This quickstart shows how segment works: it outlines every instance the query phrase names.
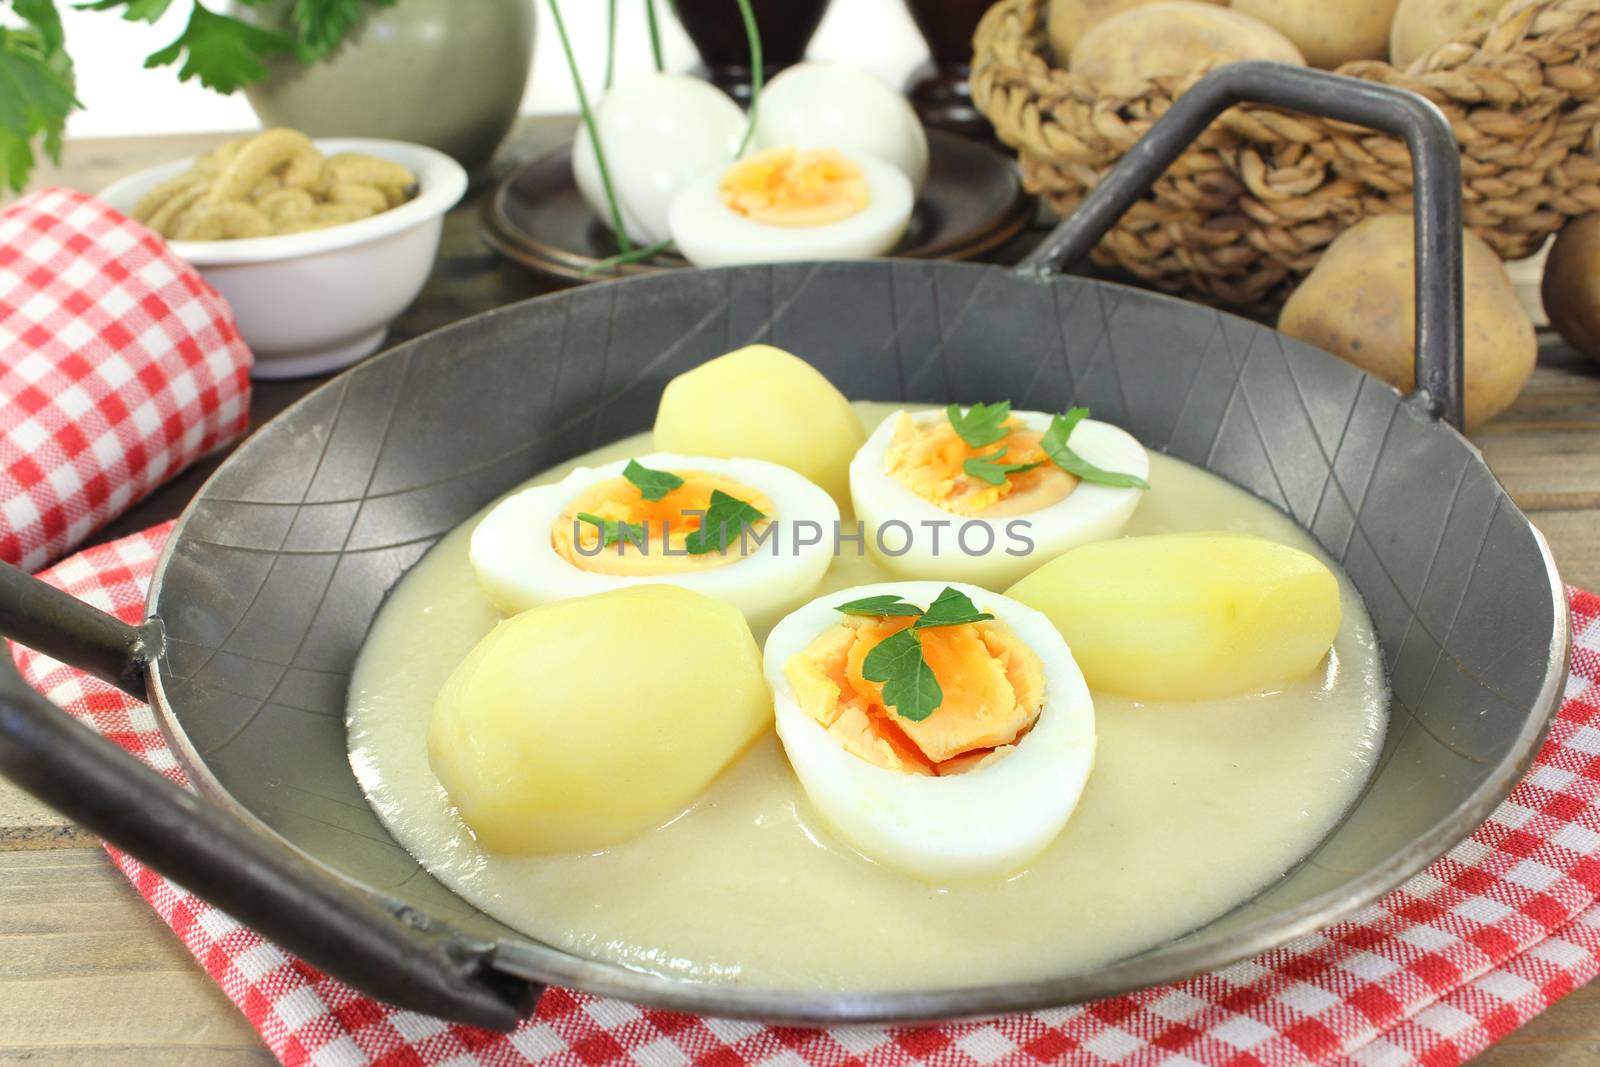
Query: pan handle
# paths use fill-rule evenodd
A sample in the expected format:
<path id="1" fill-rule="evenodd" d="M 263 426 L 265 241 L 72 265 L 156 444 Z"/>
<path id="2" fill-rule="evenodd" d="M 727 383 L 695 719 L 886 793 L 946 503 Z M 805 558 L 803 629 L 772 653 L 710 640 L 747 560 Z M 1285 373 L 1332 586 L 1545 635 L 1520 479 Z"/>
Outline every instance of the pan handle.
<path id="1" fill-rule="evenodd" d="M 492 969 L 492 946 L 435 923 L 406 906 L 362 892 L 331 877 L 287 844 L 253 829 L 167 779 L 62 712 L 25 684 L 6 646 L 0 640 L 0 773 L 55 809 L 323 971 L 394 1005 L 479 1026 L 508 1030 L 531 1009 L 541 988 Z M 79 667 L 143 699 L 147 667 L 161 651 L 162 631 L 157 619 L 132 627 L 6 564 L 0 564 L 0 633 Z"/>
<path id="2" fill-rule="evenodd" d="M 1447 119 L 1431 102 L 1413 92 L 1327 72 L 1264 61 L 1245 61 L 1218 67 L 1183 94 L 1018 269 L 1043 277 L 1076 265 L 1224 110 L 1241 103 L 1264 104 L 1363 126 L 1405 139 L 1413 164 L 1417 311 L 1415 327 L 1416 391 L 1413 395 L 1433 418 L 1442 417 L 1459 430 L 1463 423 L 1464 357 L 1461 168 L 1453 131 Z"/>

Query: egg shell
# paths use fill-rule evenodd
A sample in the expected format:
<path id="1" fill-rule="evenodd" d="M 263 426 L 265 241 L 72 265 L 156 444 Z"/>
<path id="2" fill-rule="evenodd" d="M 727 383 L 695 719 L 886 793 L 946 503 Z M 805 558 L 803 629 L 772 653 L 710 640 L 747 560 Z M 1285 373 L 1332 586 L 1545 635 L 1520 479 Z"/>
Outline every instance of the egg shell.
<path id="1" fill-rule="evenodd" d="M 940 582 L 887 582 L 845 589 L 817 599 L 783 619 L 769 635 L 763 652 L 765 676 L 774 693 L 777 730 L 791 764 L 813 805 L 836 832 L 867 857 L 929 881 L 946 882 L 1002 877 L 1019 869 L 1057 838 L 1077 805 L 1093 765 L 1096 742 L 1093 700 L 1067 645 L 1046 616 L 1013 600 L 971 585 Z M 979 608 L 1003 621 L 1042 662 L 1045 678 L 1045 701 L 1036 725 L 1002 758 L 963 774 L 940 778 L 890 771 L 854 756 L 798 704 L 784 665 L 821 633 L 844 619 L 835 606 L 874 595 L 893 594 L 926 608 L 948 585 L 968 595 Z"/>
<path id="2" fill-rule="evenodd" d="M 877 562 L 894 575 L 915 579 L 949 578 L 1002 590 L 1074 546 L 1118 536 L 1142 499 L 1142 491 L 1080 482 L 1066 498 L 1047 507 L 1022 515 L 988 518 L 948 512 L 910 490 L 886 471 L 886 459 L 900 411 L 880 422 L 852 461 L 849 473 L 854 515 L 864 523 L 868 547 Z M 1104 469 L 1149 478 L 1149 459 L 1136 438 L 1112 424 L 1086 418 L 1075 427 L 1069 443 L 1082 457 Z M 907 551 L 899 556 L 878 552 L 877 530 L 894 521 L 905 523 L 913 531 Z M 1011 412 L 1027 429 L 1044 432 L 1054 416 L 1047 412 Z M 989 530 L 967 533 L 968 546 L 994 545 L 980 556 L 962 551 L 956 535 L 966 523 L 980 523 Z M 913 414 L 919 424 L 948 418 L 943 408 Z M 892 549 L 906 539 L 897 527 L 883 537 Z M 942 522 L 936 545 L 930 529 L 921 524 Z M 1019 529 L 1034 546 L 1028 551 L 1014 531 Z"/>
<path id="3" fill-rule="evenodd" d="M 473 531 L 468 554 L 485 597 L 508 615 L 536 606 L 632 585 L 665 584 L 689 589 L 734 605 L 758 631 L 813 593 L 832 560 L 834 524 L 839 520 L 838 507 L 827 493 L 788 468 L 762 461 L 657 453 L 636 458 L 640 464 L 655 470 L 697 470 L 726 475 L 764 494 L 775 508 L 779 552 L 765 545 L 743 559 L 705 570 L 675 574 L 625 576 L 596 573 L 575 566 L 555 551 L 549 533 L 569 503 L 591 485 L 621 476 L 627 459 L 596 467 L 578 467 L 558 483 L 521 490 L 498 503 Z M 807 519 L 822 527 L 818 543 L 795 548 L 791 523 Z M 650 551 L 658 551 L 659 532 L 651 530 Z"/>
<path id="4" fill-rule="evenodd" d="M 848 158 L 860 167 L 870 189 L 870 202 L 855 214 L 827 225 L 788 227 L 756 222 L 735 212 L 722 202 L 719 189 L 724 167 L 708 173 L 687 185 L 673 202 L 669 217 L 670 234 L 681 252 L 693 265 L 705 267 L 771 262 L 869 258 L 890 253 L 905 233 L 915 200 L 910 181 L 896 167 L 869 156 L 848 153 Z"/>
<path id="5" fill-rule="evenodd" d="M 683 75 L 653 74 L 619 82 L 592 108 L 626 230 L 635 241 L 648 244 L 669 238 L 668 216 L 673 199 L 694 179 L 733 160 L 747 124 L 742 111 L 729 97 L 705 81 Z M 574 179 L 587 205 L 610 229 L 612 218 L 587 126 L 580 124 L 572 155 Z"/>
<path id="6" fill-rule="evenodd" d="M 925 129 L 906 97 L 867 71 L 837 63 L 805 62 L 785 69 L 764 88 L 758 104 L 754 143 L 761 148 L 789 145 L 801 148 L 836 148 L 850 155 L 868 154 L 893 165 L 910 180 L 915 194 L 920 192 L 927 178 L 929 150 Z"/>

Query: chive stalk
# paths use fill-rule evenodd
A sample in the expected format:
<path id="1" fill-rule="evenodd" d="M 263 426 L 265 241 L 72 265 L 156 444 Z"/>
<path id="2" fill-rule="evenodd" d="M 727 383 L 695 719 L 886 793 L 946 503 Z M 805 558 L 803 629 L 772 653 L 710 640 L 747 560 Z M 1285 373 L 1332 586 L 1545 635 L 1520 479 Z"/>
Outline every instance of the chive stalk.
<path id="1" fill-rule="evenodd" d="M 674 242 L 669 238 L 633 250 L 606 258 L 584 268 L 581 272 L 584 277 L 611 270 L 618 266 L 650 259 L 662 252 L 669 250 Z"/>
<path id="2" fill-rule="evenodd" d="M 612 87 L 613 81 L 616 46 L 616 24 L 617 0 L 607 0 L 607 40 L 606 63 L 604 79 L 604 87 L 607 91 Z"/>
<path id="3" fill-rule="evenodd" d="M 617 242 L 623 254 L 632 253 L 634 247 L 623 225 L 621 211 L 611 178 L 596 122 L 585 91 L 570 40 L 556 0 L 547 0 L 574 86 L 583 123 L 590 136 L 602 187 L 606 197 Z"/>
<path id="4" fill-rule="evenodd" d="M 650 43 L 656 72 L 663 72 L 665 68 L 663 48 L 654 0 L 644 0 Z"/>
<path id="5" fill-rule="evenodd" d="M 749 0 L 737 0 L 749 45 L 751 72 L 751 95 L 746 129 L 735 156 L 736 159 L 743 156 L 753 136 L 758 116 L 758 103 L 764 80 L 764 62 L 758 26 Z"/>

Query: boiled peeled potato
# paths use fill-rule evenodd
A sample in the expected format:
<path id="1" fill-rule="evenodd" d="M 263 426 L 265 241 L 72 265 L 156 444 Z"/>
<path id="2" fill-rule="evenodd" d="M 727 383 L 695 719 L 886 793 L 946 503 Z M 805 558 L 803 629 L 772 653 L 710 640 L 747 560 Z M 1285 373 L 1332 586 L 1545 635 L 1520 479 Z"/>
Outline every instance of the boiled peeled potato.
<path id="1" fill-rule="evenodd" d="M 1413 223 L 1410 215 L 1389 214 L 1370 217 L 1341 234 L 1327 249 L 1313 270 L 1292 294 L 1281 311 L 1279 330 L 1334 354 L 1405 392 L 1414 388 L 1415 299 Z M 1536 333 L 1497 254 L 1470 230 L 1464 234 L 1465 329 L 1465 412 L 1468 428 L 1478 426 L 1511 405 L 1532 373 L 1537 355 Z"/>
<path id="2" fill-rule="evenodd" d="M 1293 42 L 1272 27 L 1239 12 L 1189 0 L 1164 0 L 1131 9 L 1094 25 L 1078 40 L 1069 57 L 1069 69 L 1100 89 L 1132 88 L 1155 77 L 1187 75 L 1209 61 L 1271 60 L 1304 67 L 1305 61 Z"/>
<path id="3" fill-rule="evenodd" d="M 752 458 L 780 464 L 806 477 L 847 507 L 849 503 L 848 469 L 855 452 L 865 443 L 865 431 L 846 398 L 814 367 L 790 353 L 758 343 L 711 360 L 670 380 L 662 395 L 654 428 L 654 446 L 659 451 L 724 458 Z"/>
<path id="4" fill-rule="evenodd" d="M 1073 48 L 1085 32 L 1095 24 L 1123 12 L 1156 1 L 1152 0 L 1051 0 L 1048 10 L 1048 37 L 1058 63 L 1063 65 L 1067 64 Z M 1226 6 L 1229 0 L 1203 0 L 1209 3 Z"/>
<path id="5" fill-rule="evenodd" d="M 1260 20 L 1285 35 L 1297 46 L 1307 62 L 1316 67 L 1334 69 L 1346 62 L 1365 59 L 1381 60 L 1387 57 L 1391 25 L 1398 0 L 1232 0 L 1232 9 Z"/>
<path id="6" fill-rule="evenodd" d="M 1508 0 L 1399 0 L 1390 32 L 1390 62 L 1403 70 L 1457 35 L 1489 26 Z"/>
<path id="7" fill-rule="evenodd" d="M 487 849 L 509 854 L 599 850 L 660 824 L 682 811 L 773 719 L 760 651 L 740 611 L 725 603 L 672 585 L 642 585 L 535 608 L 500 623 L 458 665 L 438 694 L 428 732 L 429 763 L 468 826 Z"/>
<path id="8" fill-rule="evenodd" d="M 1341 616 L 1339 585 L 1329 568 L 1309 554 L 1272 541 L 1237 533 L 1157 534 L 1091 543 L 1063 554 L 1014 585 L 1006 595 L 1046 614 L 1063 636 L 1092 690 L 1148 701 L 1187 702 L 1274 690 L 1307 677 L 1318 668 L 1338 632 Z"/>

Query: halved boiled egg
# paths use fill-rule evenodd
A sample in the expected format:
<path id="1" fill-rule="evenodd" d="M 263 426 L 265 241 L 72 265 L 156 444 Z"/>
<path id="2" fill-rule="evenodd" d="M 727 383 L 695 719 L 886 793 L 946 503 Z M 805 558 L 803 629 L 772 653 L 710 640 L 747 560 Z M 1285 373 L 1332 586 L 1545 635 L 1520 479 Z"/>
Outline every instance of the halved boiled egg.
<path id="1" fill-rule="evenodd" d="M 799 63 L 782 71 L 763 88 L 757 110 L 754 138 L 756 146 L 793 145 L 801 148 L 834 147 L 853 155 L 867 154 L 894 165 L 906 175 L 916 190 L 920 190 L 927 176 L 929 151 L 924 128 L 908 98 L 869 72 L 842 64 L 812 61 Z"/>
<path id="2" fill-rule="evenodd" d="M 1118 535 L 1141 500 L 1141 489 L 1092 483 L 1059 467 L 1042 446 L 1056 416 L 1040 412 L 1009 412 L 1002 425 L 1004 434 L 983 445 L 972 445 L 959 434 L 946 409 L 917 412 L 896 411 L 879 425 L 850 463 L 850 483 L 854 512 L 864 524 L 868 549 L 888 572 L 910 578 L 948 577 L 1004 589 L 1069 548 Z M 1068 441 L 1073 452 L 1098 469 L 1143 480 L 1149 476 L 1149 459 L 1138 440 L 1114 425 L 1084 418 L 1071 429 Z"/>
<path id="3" fill-rule="evenodd" d="M 668 218 L 672 237 L 681 252 L 697 266 L 820 259 L 864 258 L 886 254 L 898 243 L 910 219 L 914 198 L 910 181 L 895 166 L 863 154 L 846 154 L 833 149 L 773 147 L 709 173 L 686 186 L 673 202 Z"/>
<path id="4" fill-rule="evenodd" d="M 648 244 L 668 238 L 668 212 L 674 198 L 698 176 L 733 160 L 747 121 L 738 106 L 726 95 L 704 80 L 684 75 L 654 73 L 619 82 L 594 106 L 593 115 L 624 227 L 633 240 Z M 610 228 L 612 216 L 588 127 L 581 124 L 571 154 L 574 179 L 588 207 Z"/>
<path id="5" fill-rule="evenodd" d="M 671 584 L 734 604 L 758 630 L 811 594 L 830 564 L 838 507 L 826 492 L 790 469 L 762 461 L 658 453 L 592 468 L 579 467 L 558 483 L 521 490 L 498 503 L 473 531 L 468 552 L 482 592 L 503 614 L 514 614 L 535 606 L 639 584 Z"/>
<path id="6" fill-rule="evenodd" d="M 1018 870 L 1056 838 L 1074 811 L 1092 767 L 1096 743 L 1092 697 L 1069 649 L 1047 617 L 1029 607 L 974 586 L 933 582 L 892 582 L 845 589 L 813 601 L 780 621 L 765 643 L 764 670 L 774 693 L 777 729 L 791 764 L 812 803 L 836 832 L 869 858 L 933 881 L 1002 876 Z M 885 701 L 898 691 L 873 661 L 873 649 L 910 629 L 937 686 L 938 705 L 917 720 Z M 921 629 L 914 614 L 955 593 L 968 599 L 985 616 L 979 621 Z M 899 600 L 901 613 L 877 616 L 839 611 L 874 599 Z"/>

